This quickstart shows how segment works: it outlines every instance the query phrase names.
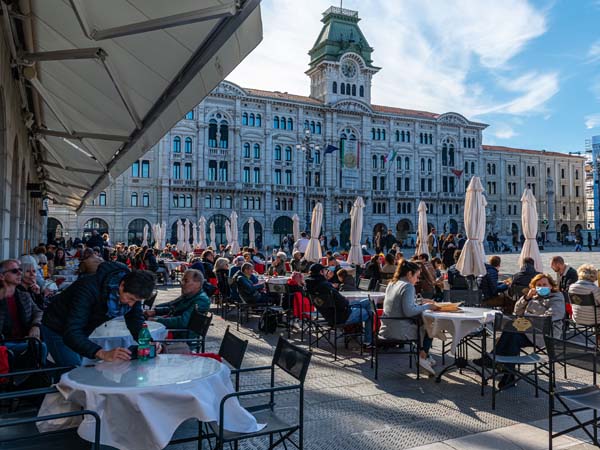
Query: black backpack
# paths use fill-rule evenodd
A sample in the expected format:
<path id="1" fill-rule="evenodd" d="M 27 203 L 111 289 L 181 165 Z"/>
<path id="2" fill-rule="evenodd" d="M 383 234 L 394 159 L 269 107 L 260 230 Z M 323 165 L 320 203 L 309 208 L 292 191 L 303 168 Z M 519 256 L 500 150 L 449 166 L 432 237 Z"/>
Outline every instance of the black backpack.
<path id="1" fill-rule="evenodd" d="M 275 309 L 267 308 L 262 314 L 258 324 L 258 329 L 262 332 L 268 334 L 272 334 L 276 332 L 278 323 L 278 318 L 279 314 Z"/>

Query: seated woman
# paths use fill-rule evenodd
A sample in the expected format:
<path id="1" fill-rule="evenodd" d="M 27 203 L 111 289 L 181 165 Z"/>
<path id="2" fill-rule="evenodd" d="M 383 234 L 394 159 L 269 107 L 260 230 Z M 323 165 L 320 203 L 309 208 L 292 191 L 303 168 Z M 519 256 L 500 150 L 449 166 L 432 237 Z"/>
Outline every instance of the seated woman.
<path id="1" fill-rule="evenodd" d="M 514 306 L 514 314 L 518 316 L 551 316 L 555 330 L 560 334 L 562 327 L 562 323 L 565 313 L 565 306 L 564 297 L 557 285 L 550 275 L 541 273 L 537 275 L 531 280 L 529 292 L 521 297 Z M 503 356 L 518 356 L 522 348 L 529 347 L 534 345 L 526 334 L 518 333 L 511 333 L 503 332 L 496 344 L 496 354 Z M 504 387 L 514 385 L 515 376 L 511 374 L 504 374 L 498 386 L 501 390 Z M 480 359 L 472 361 L 478 365 L 487 364 L 491 361 L 485 357 L 485 362 Z"/>
<path id="2" fill-rule="evenodd" d="M 395 318 L 400 317 L 410 319 L 419 317 L 423 311 L 440 309 L 430 300 L 424 300 L 422 305 L 417 304 L 415 285 L 419 279 L 420 273 L 420 267 L 414 262 L 403 260 L 399 265 L 386 291 L 383 307 L 383 313 L 379 335 L 381 339 L 396 340 L 412 340 L 417 338 L 417 325 L 413 320 L 393 319 L 386 319 L 386 316 Z M 429 351 L 432 345 L 432 339 L 423 331 L 421 352 L 419 356 L 419 364 L 429 375 L 436 375 L 433 368 L 434 360 L 429 355 Z"/>
<path id="3" fill-rule="evenodd" d="M 34 258 L 27 255 L 25 255 L 20 258 L 22 271 L 21 284 L 17 286 L 17 290 L 21 290 L 29 294 L 29 295 L 37 307 L 41 310 L 45 310 L 45 294 L 37 283 L 36 281 L 37 263 Z"/>
<path id="4" fill-rule="evenodd" d="M 364 278 L 370 279 L 368 289 L 370 291 L 374 291 L 378 283 L 381 279 L 381 273 L 380 256 L 377 254 L 375 254 L 367 264 L 364 273 Z"/>
<path id="5" fill-rule="evenodd" d="M 277 252 L 276 256 L 268 270 L 268 275 L 273 276 L 273 275 L 278 276 L 284 276 L 286 273 L 285 263 L 287 256 L 284 252 Z"/>
<path id="6" fill-rule="evenodd" d="M 381 270 L 381 279 L 386 280 L 391 279 L 394 275 L 398 266 L 396 265 L 394 255 L 389 253 L 385 255 L 384 262 L 383 266 Z"/>
<path id="7" fill-rule="evenodd" d="M 339 269 L 337 276 L 340 281 L 339 287 L 339 291 L 356 291 L 357 289 L 354 276 L 349 273 L 347 269 Z"/>
<path id="8" fill-rule="evenodd" d="M 592 265 L 588 264 L 584 264 L 577 269 L 578 281 L 571 284 L 568 291 L 569 297 L 577 295 L 593 295 L 595 300 L 596 305 L 600 305 L 600 287 L 595 284 L 598 279 L 598 270 Z M 575 323 L 579 325 L 596 325 L 596 321 L 600 322 L 600 312 L 596 306 L 582 306 L 572 302 L 572 318 Z"/>

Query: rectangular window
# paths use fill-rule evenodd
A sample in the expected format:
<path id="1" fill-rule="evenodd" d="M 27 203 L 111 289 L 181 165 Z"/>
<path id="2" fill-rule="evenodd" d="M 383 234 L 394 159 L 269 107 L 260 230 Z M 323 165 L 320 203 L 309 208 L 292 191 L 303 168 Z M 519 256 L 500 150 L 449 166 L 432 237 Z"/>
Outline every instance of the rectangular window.
<path id="1" fill-rule="evenodd" d="M 421 191 L 424 192 L 427 190 L 425 188 L 426 184 L 426 180 L 423 178 L 421 178 Z"/>
<path id="2" fill-rule="evenodd" d="M 279 185 L 282 183 L 282 173 L 280 169 L 276 169 L 274 173 L 274 184 Z"/>
<path id="3" fill-rule="evenodd" d="M 131 176 L 134 177 L 139 177 L 140 175 L 140 170 L 139 172 L 140 167 L 139 165 L 139 161 L 135 161 L 132 165 L 132 169 Z"/>
<path id="4" fill-rule="evenodd" d="M 181 166 L 179 162 L 177 162 L 173 164 L 173 179 L 177 179 L 176 180 L 181 178 Z"/>
<path id="5" fill-rule="evenodd" d="M 373 190 L 377 190 L 377 183 L 378 179 L 377 176 L 373 176 L 372 181 L 372 188 Z"/>
<path id="6" fill-rule="evenodd" d="M 173 196 L 172 200 L 173 198 L 172 206 L 175 208 L 179 207 L 178 196 L 179 195 L 173 195 Z"/>
<path id="7" fill-rule="evenodd" d="M 402 179 L 401 177 L 397 177 L 396 182 L 396 190 L 398 191 L 402 191 Z"/>
<path id="8" fill-rule="evenodd" d="M 243 170 L 243 182 L 246 183 L 250 183 L 250 168 L 248 167 L 244 167 Z"/>
<path id="9" fill-rule="evenodd" d="M 142 206 L 145 207 L 149 207 L 149 194 L 145 193 L 144 193 L 142 197 Z"/>
<path id="10" fill-rule="evenodd" d="M 386 177 L 380 177 L 380 190 L 385 190 L 386 188 Z"/>
<path id="11" fill-rule="evenodd" d="M 254 168 L 253 170 L 254 178 L 253 176 L 254 183 L 258 184 L 258 183 L 262 182 L 260 180 L 260 169 L 258 168 Z"/>
<path id="12" fill-rule="evenodd" d="M 141 172 L 141 177 L 144 178 L 149 178 L 150 176 L 150 162 L 146 160 L 144 160 L 142 161 Z"/>
<path id="13" fill-rule="evenodd" d="M 576 186 L 575 189 L 575 197 L 579 197 L 580 195 L 580 190 L 579 186 Z"/>
<path id="14" fill-rule="evenodd" d="M 566 194 L 566 187 L 563 185 L 561 185 L 561 195 L 564 197 Z"/>
<path id="15" fill-rule="evenodd" d="M 315 172 L 314 176 L 315 186 L 316 187 L 321 187 L 320 172 Z"/>
<path id="16" fill-rule="evenodd" d="M 433 190 L 433 181 L 432 179 L 428 179 L 428 192 L 432 192 Z"/>
<path id="17" fill-rule="evenodd" d="M 455 184 L 453 179 L 451 178 L 449 178 L 449 189 L 450 193 L 454 193 L 455 191 Z"/>
<path id="18" fill-rule="evenodd" d="M 312 172 L 308 171 L 306 175 L 307 178 L 306 179 L 307 186 L 312 186 Z"/>
<path id="19" fill-rule="evenodd" d="M 410 192 L 410 177 L 409 179 L 408 177 L 404 179 L 404 190 L 408 192 L 409 190 Z"/>
<path id="20" fill-rule="evenodd" d="M 219 164 L 219 181 L 228 181 L 228 162 L 224 161 L 220 161 Z"/>
<path id="21" fill-rule="evenodd" d="M 442 181 L 442 191 L 444 192 L 448 192 L 448 178 L 447 176 L 443 176 Z"/>
<path id="22" fill-rule="evenodd" d="M 184 179 L 187 180 L 191 180 L 192 178 L 192 164 L 190 163 L 186 163 L 184 167 Z"/>
<path id="23" fill-rule="evenodd" d="M 286 170 L 285 175 L 285 183 L 286 185 L 291 186 L 292 184 L 292 173 L 290 170 Z"/>
<path id="24" fill-rule="evenodd" d="M 213 160 L 209 160 L 208 171 L 208 180 L 211 181 L 216 181 L 217 179 L 217 161 Z"/>

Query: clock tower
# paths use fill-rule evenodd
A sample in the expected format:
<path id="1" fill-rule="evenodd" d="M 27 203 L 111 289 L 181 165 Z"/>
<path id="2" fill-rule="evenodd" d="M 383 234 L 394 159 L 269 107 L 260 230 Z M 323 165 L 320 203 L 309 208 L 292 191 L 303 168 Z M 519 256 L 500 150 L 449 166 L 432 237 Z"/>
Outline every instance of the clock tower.
<path id="1" fill-rule="evenodd" d="M 359 19 L 357 11 L 350 10 L 332 6 L 324 12 L 322 21 L 324 25 L 313 47 L 309 52 L 311 59 L 309 64 L 310 68 L 306 73 L 311 79 L 311 91 L 310 96 L 327 104 L 332 104 L 345 99 L 351 99 L 370 104 L 371 100 L 371 77 L 381 69 L 373 66 L 371 56 L 373 49 L 369 45 L 358 25 Z"/>

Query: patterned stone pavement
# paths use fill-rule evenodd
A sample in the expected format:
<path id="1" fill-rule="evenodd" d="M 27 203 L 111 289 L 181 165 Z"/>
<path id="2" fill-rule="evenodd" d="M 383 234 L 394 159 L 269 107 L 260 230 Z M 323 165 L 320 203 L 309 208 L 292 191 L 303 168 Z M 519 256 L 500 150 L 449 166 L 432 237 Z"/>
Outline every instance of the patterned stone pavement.
<path id="1" fill-rule="evenodd" d="M 367 354 L 361 356 L 357 347 L 341 351 L 341 358 L 335 363 L 329 348 L 315 350 L 306 385 L 305 420 L 305 448 L 334 450 L 359 449 L 407 449 L 424 446 L 423 450 L 462 448 L 547 448 L 546 431 L 547 403 L 543 394 L 535 399 L 533 388 L 523 383 L 498 395 L 496 411 L 491 410 L 491 393 L 489 387 L 481 397 L 477 380 L 469 373 L 453 372 L 438 385 L 432 378 L 416 379 L 414 368 L 409 368 L 407 355 L 385 355 L 381 357 L 379 380 L 375 381 Z M 254 318 L 238 334 L 250 341 L 244 366 L 269 364 L 277 336 L 258 334 Z M 585 262 L 600 264 L 600 253 L 567 253 L 558 250 L 544 253 L 545 268 L 553 254 L 563 254 L 567 262 L 576 267 Z M 209 333 L 208 350 L 216 350 L 226 326 L 231 323 L 215 315 L 214 325 Z M 515 270 L 518 254 L 504 254 L 502 272 L 511 273 Z M 287 414 L 295 414 L 294 398 L 284 395 L 279 403 Z M 569 380 L 561 383 L 567 387 L 577 386 L 586 379 L 583 375 L 569 371 Z M 243 376 L 243 387 L 254 388 L 266 382 L 266 378 Z M 177 287 L 160 291 L 159 301 L 163 302 L 177 295 Z M 566 437 L 557 442 L 557 447 L 570 446 L 579 443 L 574 438 Z M 246 444 L 242 448 L 265 448 L 265 441 Z M 439 341 L 435 342 L 433 353 L 441 366 Z M 192 448 L 192 444 L 169 447 L 175 449 Z M 300 344 L 299 336 L 293 335 L 291 340 Z M 180 432 L 185 432 L 188 426 L 182 426 Z M 580 432 L 575 437 L 583 438 Z"/>

